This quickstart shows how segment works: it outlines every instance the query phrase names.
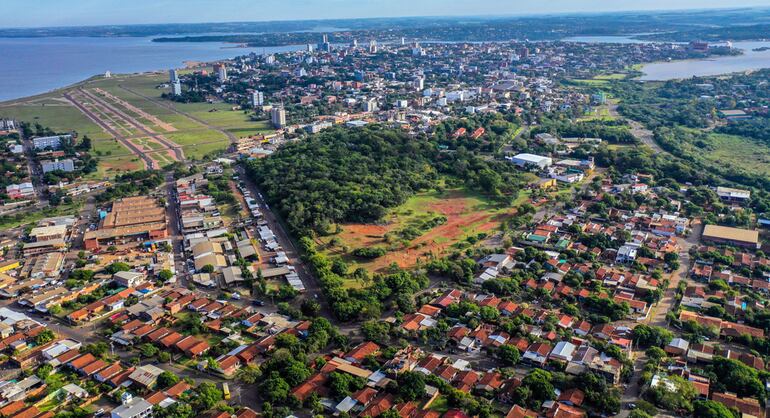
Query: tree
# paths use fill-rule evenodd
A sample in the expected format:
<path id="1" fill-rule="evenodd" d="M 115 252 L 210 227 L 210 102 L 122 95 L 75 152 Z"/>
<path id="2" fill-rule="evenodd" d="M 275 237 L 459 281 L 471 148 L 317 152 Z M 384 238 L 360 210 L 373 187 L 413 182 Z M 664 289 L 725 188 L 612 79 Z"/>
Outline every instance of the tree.
<path id="1" fill-rule="evenodd" d="M 650 326 L 643 324 L 638 324 L 633 330 L 632 335 L 633 341 L 641 347 L 647 347 L 654 346 L 661 347 L 669 343 L 673 338 L 673 333 L 672 333 L 664 328 L 656 326 Z"/>
<path id="2" fill-rule="evenodd" d="M 164 371 L 158 376 L 157 383 L 158 387 L 162 389 L 168 388 L 174 385 L 179 382 L 179 377 L 176 375 L 168 371 Z"/>
<path id="3" fill-rule="evenodd" d="M 290 385 L 282 378 L 278 372 L 272 372 L 269 378 L 264 383 L 263 388 L 266 398 L 272 402 L 284 403 L 287 398 L 291 389 Z"/>
<path id="4" fill-rule="evenodd" d="M 419 372 L 404 372 L 397 377 L 398 387 L 398 394 L 403 401 L 414 401 L 422 398 L 425 394 L 425 379 L 423 374 Z"/>
<path id="5" fill-rule="evenodd" d="M 97 357 L 102 357 L 109 351 L 109 346 L 104 342 L 96 342 L 98 343 L 88 344 L 81 347 L 80 352 L 86 354 L 84 353 L 89 353 Z"/>
<path id="6" fill-rule="evenodd" d="M 169 280 L 173 277 L 173 273 L 170 270 L 166 269 L 162 269 L 157 275 L 158 279 L 163 282 L 167 282 Z"/>
<path id="7" fill-rule="evenodd" d="M 35 344 L 39 346 L 47 344 L 55 338 L 55 335 L 53 331 L 49 329 L 46 329 L 42 331 L 36 336 L 35 337 Z"/>
<path id="8" fill-rule="evenodd" d="M 201 382 L 195 390 L 197 396 L 195 398 L 195 404 L 201 408 L 198 409 L 205 410 L 210 409 L 220 401 L 223 399 L 223 393 L 215 384 L 207 382 Z"/>
<path id="9" fill-rule="evenodd" d="M 740 417 L 727 407 L 721 403 L 709 400 L 694 401 L 694 416 L 701 418 L 738 418 Z"/>
<path id="10" fill-rule="evenodd" d="M 715 386 L 721 391 L 729 391 L 735 393 L 740 397 L 753 397 L 758 398 L 762 402 L 765 398 L 765 390 L 761 380 L 757 371 L 741 362 L 731 359 L 720 357 L 716 357 L 710 369 L 715 375 L 717 379 Z"/>
<path id="11" fill-rule="evenodd" d="M 555 397 L 554 387 L 552 383 L 552 376 L 550 372 L 540 369 L 535 369 L 522 379 L 522 386 L 529 389 L 531 400 L 535 402 L 529 404 L 533 406 L 538 405 L 544 401 L 553 400 Z"/>
<path id="12" fill-rule="evenodd" d="M 131 267 L 127 264 L 122 262 L 115 262 L 105 267 L 105 271 L 110 274 L 114 274 L 118 272 L 125 271 L 130 271 Z"/>
<path id="13" fill-rule="evenodd" d="M 303 299 L 301 306 L 301 310 L 304 315 L 311 318 L 316 317 L 320 314 L 321 309 L 321 305 L 316 301 L 312 299 Z"/>
<path id="14" fill-rule="evenodd" d="M 520 360 L 521 355 L 519 351 L 515 346 L 506 344 L 499 347 L 497 353 L 498 357 L 503 364 L 507 366 L 513 366 L 517 364 Z"/>
<path id="15" fill-rule="evenodd" d="M 204 273 L 210 273 L 214 272 L 215 268 L 214 267 L 212 264 L 206 264 L 201 268 L 201 272 Z"/>
<path id="16" fill-rule="evenodd" d="M 376 320 L 365 321 L 361 326 L 361 331 L 365 339 L 383 345 L 387 344 L 389 337 L 390 326 L 388 323 Z"/>
<path id="17" fill-rule="evenodd" d="M 352 375 L 335 371 L 330 374 L 328 386 L 330 388 L 331 394 L 334 399 L 341 400 L 348 396 L 353 392 L 359 390 L 364 387 L 366 382 L 362 379 Z"/>
<path id="18" fill-rule="evenodd" d="M 261 371 L 258 366 L 248 365 L 247 366 L 239 369 L 236 373 L 235 378 L 240 381 L 247 384 L 255 384 L 259 379 L 262 375 Z"/>
<path id="19" fill-rule="evenodd" d="M 152 344 L 149 343 L 145 343 L 139 347 L 141 353 L 143 357 L 148 358 L 152 357 L 158 354 L 159 350 L 157 347 Z"/>
<path id="20" fill-rule="evenodd" d="M 195 415 L 191 405 L 185 402 L 176 402 L 164 408 L 159 405 L 155 405 L 153 408 L 153 416 L 157 418 L 191 418 Z"/>

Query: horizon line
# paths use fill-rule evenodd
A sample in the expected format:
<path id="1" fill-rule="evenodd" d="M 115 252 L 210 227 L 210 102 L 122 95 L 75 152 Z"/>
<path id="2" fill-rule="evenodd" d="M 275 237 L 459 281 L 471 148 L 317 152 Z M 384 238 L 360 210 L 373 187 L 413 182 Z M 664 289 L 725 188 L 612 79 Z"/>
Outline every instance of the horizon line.
<path id="1" fill-rule="evenodd" d="M 753 10 L 770 10 L 770 6 L 713 7 L 674 9 L 650 9 L 620 10 L 557 12 L 537 12 L 514 14 L 455 15 L 425 15 L 354 17 L 314 19 L 310 18 L 263 20 L 248 20 L 240 21 L 234 20 L 187 22 L 124 23 L 112 24 L 91 24 L 64 26 L 26 26 L 1 28 L 0 32 L 16 30 L 33 30 L 56 29 L 87 28 L 130 27 L 176 25 L 236 24 L 261 23 L 316 22 L 345 21 L 391 19 L 441 19 L 464 18 L 482 18 L 486 19 L 503 18 L 544 17 L 567 16 L 589 16 L 636 13 L 656 14 L 663 13 L 678 13 L 702 11 L 730 11 Z"/>

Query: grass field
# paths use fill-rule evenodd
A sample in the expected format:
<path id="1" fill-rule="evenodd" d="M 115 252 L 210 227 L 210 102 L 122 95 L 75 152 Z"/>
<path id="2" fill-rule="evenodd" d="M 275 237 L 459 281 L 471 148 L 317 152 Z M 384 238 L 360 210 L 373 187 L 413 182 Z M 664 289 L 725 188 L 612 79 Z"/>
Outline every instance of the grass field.
<path id="1" fill-rule="evenodd" d="M 402 205 L 394 209 L 378 224 L 352 224 L 340 225 L 341 232 L 335 235 L 319 239 L 320 247 L 331 257 L 340 257 L 356 267 L 363 267 L 371 271 L 382 271 L 393 263 L 403 267 L 412 266 L 433 256 L 439 256 L 452 250 L 453 245 L 472 237 L 476 238 L 481 233 L 492 233 L 498 229 L 502 221 L 514 214 L 515 210 L 508 206 L 502 206 L 483 196 L 471 193 L 461 189 L 456 189 L 442 192 L 434 191 L 421 193 L 409 199 Z M 444 223 L 420 230 L 419 236 L 410 240 L 404 240 L 397 237 L 398 233 L 409 228 L 414 228 L 438 217 L 447 218 Z M 353 249 L 379 247 L 388 249 L 387 255 L 372 260 L 365 260 L 351 255 Z"/>
<path id="2" fill-rule="evenodd" d="M 718 134 L 709 134 L 709 143 L 713 148 L 712 152 L 704 153 L 704 158 L 717 164 L 727 167 L 735 167 L 742 168 L 752 173 L 763 175 L 770 175 L 770 147 L 750 139 L 738 136 Z"/>
<path id="3" fill-rule="evenodd" d="M 99 170 L 89 177 L 96 178 L 111 177 L 125 171 L 133 171 L 143 168 L 143 162 L 128 149 L 90 120 L 64 98 L 64 94 L 78 87 L 85 89 L 157 133 L 182 146 L 187 158 L 198 159 L 208 154 L 226 149 L 230 140 L 221 130 L 225 130 L 237 136 L 244 136 L 273 131 L 266 122 L 251 121 L 248 114 L 239 110 L 234 112 L 231 105 L 222 103 L 203 103 L 183 104 L 166 101 L 160 97 L 167 89 L 159 87 L 168 80 L 166 73 L 151 73 L 138 75 L 116 75 L 109 79 L 97 77 L 68 88 L 33 97 L 0 104 L 0 117 L 8 117 L 32 123 L 36 122 L 59 132 L 75 131 L 82 135 L 88 135 L 92 140 L 95 155 L 99 160 Z M 139 145 L 158 150 L 158 145 L 140 138 L 130 140 Z M 123 135 L 142 136 L 137 129 L 126 126 Z M 156 159 L 163 163 L 171 162 L 170 156 L 161 156 Z M 176 112 L 164 105 L 170 105 L 181 113 Z M 153 158 L 162 152 L 153 152 Z"/>

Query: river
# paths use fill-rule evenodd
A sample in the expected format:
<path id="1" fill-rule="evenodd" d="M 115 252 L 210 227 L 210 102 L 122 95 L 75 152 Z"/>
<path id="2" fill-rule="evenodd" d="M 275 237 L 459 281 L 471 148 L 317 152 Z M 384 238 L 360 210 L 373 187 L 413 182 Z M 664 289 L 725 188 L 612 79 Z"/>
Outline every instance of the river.
<path id="1" fill-rule="evenodd" d="M 150 38 L 126 37 L 122 38 L 53 37 L 49 38 L 0 38 L 0 101 L 19 98 L 42 93 L 81 81 L 92 76 L 110 71 L 114 73 L 133 73 L 182 67 L 186 61 L 200 61 L 207 62 L 230 58 L 249 53 L 274 53 L 300 50 L 305 47 L 300 45 L 263 48 L 234 48 L 232 44 L 212 43 L 153 43 Z M 751 50 L 763 46 L 770 46 L 770 42 L 737 42 L 733 45 L 744 50 L 744 55 L 708 59 L 648 64 L 641 69 L 645 74 L 640 80 L 663 80 L 723 74 L 770 67 L 770 51 L 755 52 Z M 592 37 L 588 36 L 565 39 L 578 42 L 595 42 L 635 43 L 640 41 L 627 37 Z"/>
<path id="2" fill-rule="evenodd" d="M 755 48 L 770 47 L 770 42 L 763 41 L 755 42 L 734 42 L 733 47 L 742 50 L 744 54 L 737 56 L 724 56 L 705 59 L 699 59 L 646 64 L 639 70 L 645 74 L 638 80 L 647 81 L 662 81 L 689 78 L 696 76 L 711 76 L 756 70 L 770 67 L 770 50 L 760 51 L 754 51 Z M 584 36 L 564 39 L 568 41 L 592 43 L 644 43 L 642 41 L 627 37 L 613 36 Z"/>
<path id="3" fill-rule="evenodd" d="M 19 98 L 42 93 L 81 81 L 92 76 L 110 71 L 114 73 L 132 73 L 183 67 L 185 61 L 196 61 L 209 62 L 251 53 L 273 53 L 298 50 L 305 46 L 294 46 L 259 48 L 234 48 L 233 45 L 216 43 L 153 43 L 150 38 L 127 37 L 123 38 L 51 37 L 47 38 L 0 38 L 0 101 Z"/>

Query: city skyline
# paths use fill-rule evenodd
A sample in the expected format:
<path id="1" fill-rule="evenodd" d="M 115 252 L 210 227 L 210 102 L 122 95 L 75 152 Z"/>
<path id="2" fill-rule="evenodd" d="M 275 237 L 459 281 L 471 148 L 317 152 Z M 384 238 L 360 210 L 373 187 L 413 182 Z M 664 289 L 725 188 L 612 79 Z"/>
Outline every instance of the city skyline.
<path id="1" fill-rule="evenodd" d="M 130 3 L 114 0 L 42 0 L 33 4 L 19 0 L 7 0 L 4 5 L 7 12 L 0 16 L 0 24 L 9 27 L 36 27 L 135 24 L 190 23 L 334 19 L 423 16 L 517 15 L 573 13 L 724 8 L 725 2 L 710 0 L 645 0 L 641 1 L 621 0 L 608 4 L 600 0 L 587 0 L 579 3 L 568 0 L 554 0 L 547 5 L 535 4 L 520 1 L 482 0 L 471 3 L 455 0 L 422 0 L 418 3 L 401 0 L 386 2 L 342 0 L 294 0 L 290 6 L 275 0 L 260 1 L 232 0 L 212 7 L 210 2 L 203 0 L 163 0 L 159 1 L 139 0 Z M 741 0 L 730 4 L 730 8 L 768 6 L 767 0 Z"/>

